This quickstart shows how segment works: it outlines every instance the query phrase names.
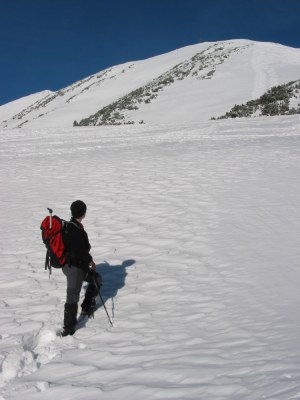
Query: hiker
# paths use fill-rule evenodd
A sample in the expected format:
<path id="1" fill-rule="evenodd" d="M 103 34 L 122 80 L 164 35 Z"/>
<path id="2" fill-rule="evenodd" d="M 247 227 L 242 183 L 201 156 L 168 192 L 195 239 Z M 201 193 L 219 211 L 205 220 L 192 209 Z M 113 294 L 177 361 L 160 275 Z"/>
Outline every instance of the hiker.
<path id="1" fill-rule="evenodd" d="M 82 220 L 85 218 L 87 207 L 85 203 L 81 200 L 77 200 L 72 203 L 70 208 L 72 217 L 68 225 L 68 231 L 65 240 L 66 252 L 68 261 L 62 268 L 63 272 L 67 279 L 67 291 L 66 302 L 64 308 L 64 325 L 60 336 L 74 335 L 77 319 L 78 304 L 83 281 L 89 282 L 86 292 L 84 300 L 81 306 L 82 310 L 82 314 L 86 314 L 89 317 L 93 316 L 96 305 L 95 297 L 97 296 L 101 282 L 101 275 L 95 271 L 96 265 L 90 253 L 91 246 L 89 242 L 88 236 L 82 224 Z"/>

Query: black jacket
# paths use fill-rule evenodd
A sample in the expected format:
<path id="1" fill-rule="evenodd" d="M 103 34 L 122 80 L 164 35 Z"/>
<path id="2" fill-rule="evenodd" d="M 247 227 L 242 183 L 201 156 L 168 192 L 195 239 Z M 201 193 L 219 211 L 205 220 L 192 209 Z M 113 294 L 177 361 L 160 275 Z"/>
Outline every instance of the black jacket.
<path id="1" fill-rule="evenodd" d="M 82 269 L 87 270 L 91 261 L 92 261 L 92 257 L 89 252 L 91 248 L 89 241 L 88 236 L 82 224 L 77 221 L 76 219 L 72 218 L 68 224 L 64 239 L 68 261 L 68 265 L 73 265 Z"/>

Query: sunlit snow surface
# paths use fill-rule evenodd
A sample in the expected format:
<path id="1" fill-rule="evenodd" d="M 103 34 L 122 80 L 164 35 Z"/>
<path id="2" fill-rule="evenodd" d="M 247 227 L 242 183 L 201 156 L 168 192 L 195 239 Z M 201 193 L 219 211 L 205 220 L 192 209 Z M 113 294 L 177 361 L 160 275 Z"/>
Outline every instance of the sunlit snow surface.
<path id="1" fill-rule="evenodd" d="M 213 122 L 186 126 L 130 126 L 80 129 L 8 130 L 0 131 L 1 189 L 0 197 L 1 239 L 0 286 L 1 290 L 0 331 L 1 368 L 0 399 L 29 400 L 77 399 L 94 400 L 146 399 L 215 400 L 300 399 L 300 291 L 300 118 L 290 117 Z M 69 204 L 76 199 L 83 199 L 89 207 L 84 223 L 92 245 L 92 253 L 104 280 L 102 295 L 114 324 L 112 329 L 99 299 L 95 318 L 90 320 L 70 338 L 57 338 L 55 334 L 62 322 L 66 283 L 62 271 L 53 271 L 51 278 L 44 269 L 45 250 L 41 241 L 39 226 L 50 206 L 58 216 L 69 219 Z"/>

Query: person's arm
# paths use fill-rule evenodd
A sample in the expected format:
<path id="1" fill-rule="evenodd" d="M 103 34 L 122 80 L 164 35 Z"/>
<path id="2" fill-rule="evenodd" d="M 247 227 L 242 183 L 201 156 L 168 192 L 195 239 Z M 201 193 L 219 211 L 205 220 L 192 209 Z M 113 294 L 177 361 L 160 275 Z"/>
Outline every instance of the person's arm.
<path id="1" fill-rule="evenodd" d="M 72 229 L 71 246 L 72 254 L 84 264 L 82 265 L 89 266 L 93 261 L 93 259 L 89 252 L 89 250 L 86 246 L 83 235 L 85 234 L 85 232 L 75 226 L 70 229 Z"/>

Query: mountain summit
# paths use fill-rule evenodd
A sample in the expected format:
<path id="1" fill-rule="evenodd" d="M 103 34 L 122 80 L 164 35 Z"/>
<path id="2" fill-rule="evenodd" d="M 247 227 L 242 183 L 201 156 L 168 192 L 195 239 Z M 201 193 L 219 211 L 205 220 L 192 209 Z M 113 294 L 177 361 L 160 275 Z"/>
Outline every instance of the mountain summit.
<path id="1" fill-rule="evenodd" d="M 0 127 L 55 127 L 88 126 L 118 124 L 149 123 L 178 123 L 201 122 L 224 114 L 237 104 L 245 103 L 256 99 L 275 86 L 298 80 L 300 76 L 300 50 L 273 43 L 256 42 L 247 40 L 231 40 L 219 42 L 207 42 L 186 47 L 158 56 L 141 61 L 131 62 L 112 67 L 90 76 L 56 92 L 45 91 L 7 104 L 0 107 Z"/>

